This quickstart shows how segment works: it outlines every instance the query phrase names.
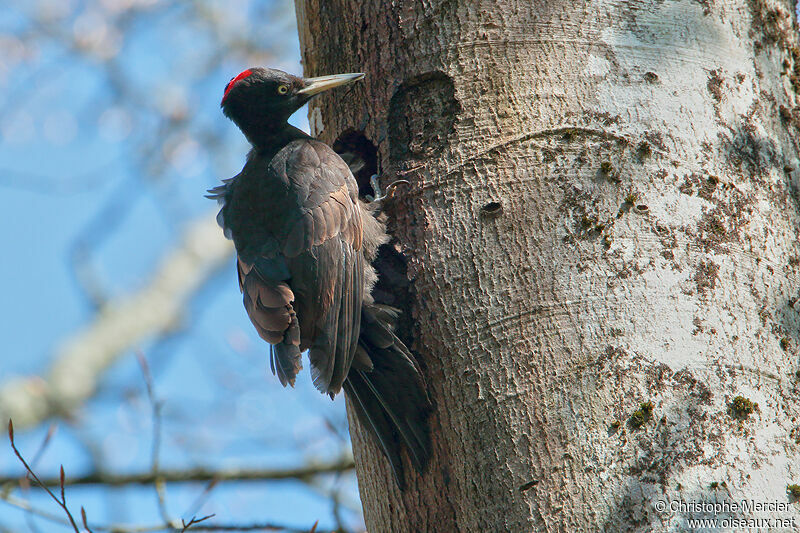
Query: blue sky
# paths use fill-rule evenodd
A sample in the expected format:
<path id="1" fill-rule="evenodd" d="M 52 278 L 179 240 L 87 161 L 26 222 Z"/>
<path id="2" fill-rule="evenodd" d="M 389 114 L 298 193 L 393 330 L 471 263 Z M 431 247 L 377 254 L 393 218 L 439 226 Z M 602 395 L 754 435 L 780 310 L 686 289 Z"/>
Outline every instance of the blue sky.
<path id="1" fill-rule="evenodd" d="M 43 373 L 60 341 L 95 317 L 95 306 L 76 280 L 73 258 L 83 248 L 94 281 L 108 299 L 133 293 L 143 285 L 161 257 L 175 245 L 187 224 L 216 207 L 203 197 L 205 190 L 239 171 L 248 147 L 240 133 L 219 111 L 219 98 L 228 79 L 248 66 L 266 65 L 300 73 L 298 41 L 291 3 L 270 1 L 202 2 L 203 18 L 185 4 L 141 0 L 85 2 L 18 1 L 0 7 L 0 192 L 4 207 L 0 229 L 0 289 L 3 295 L 0 328 L 5 347 L 0 356 L 0 388 L 11 376 Z M 178 334 L 140 344 L 153 372 L 157 396 L 164 402 L 163 464 L 167 467 L 196 466 L 296 466 L 311 458 L 333 458 L 348 444 L 342 397 L 333 402 L 315 391 L 304 371 L 295 390 L 283 389 L 269 372 L 267 350 L 252 329 L 243 310 L 232 258 L 229 268 L 209 281 L 192 300 Z M 110 470 L 126 472 L 149 469 L 151 420 L 143 380 L 132 350 L 106 375 L 97 396 L 68 423 L 62 423 L 36 469 L 52 476 L 62 463 L 69 474 L 87 472 L 98 457 Z M 302 527 L 334 525 L 326 487 L 311 489 L 302 483 L 284 482 L 269 485 L 231 484 L 216 487 L 200 514 L 215 512 L 219 522 L 269 521 Z M 129 521 L 146 525 L 159 520 L 152 488 L 119 489 L 72 488 L 67 495 L 76 510 L 85 504 L 90 518 L 99 523 Z M 168 486 L 168 504 L 175 517 L 189 509 L 203 487 Z M 0 527 L 27 530 L 25 514 L 0 502 Z M 43 426 L 18 436 L 19 447 L 33 455 L 47 429 Z M 21 472 L 8 445 L 0 445 L 0 473 Z M 348 501 L 358 502 L 355 478 L 351 474 L 338 481 Z M 39 507 L 57 513 L 58 509 L 35 491 L 27 495 Z M 118 17 L 120 4 L 144 5 L 136 16 Z M 307 131 L 305 109 L 291 121 Z M 358 513 L 344 512 L 346 522 L 358 525 Z M 236 46 L 237 39 L 250 41 L 250 48 Z M 46 532 L 59 530 L 39 520 Z"/>

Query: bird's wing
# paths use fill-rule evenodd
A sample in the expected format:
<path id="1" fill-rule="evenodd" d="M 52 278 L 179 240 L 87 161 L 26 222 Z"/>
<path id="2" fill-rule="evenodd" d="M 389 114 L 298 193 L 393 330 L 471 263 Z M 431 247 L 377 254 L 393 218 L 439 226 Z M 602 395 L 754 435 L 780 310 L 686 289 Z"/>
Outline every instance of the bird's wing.
<path id="1" fill-rule="evenodd" d="M 298 214 L 280 240 L 282 252 L 287 259 L 290 276 L 289 284 L 295 295 L 294 308 L 299 319 L 302 349 L 308 347 L 313 381 L 318 389 L 332 395 L 338 392 L 347 376 L 358 343 L 363 285 L 363 255 L 361 251 L 363 235 L 361 212 L 357 202 L 357 185 L 347 165 L 329 146 L 313 139 L 292 142 L 274 158 L 270 166 L 280 180 L 289 182 L 302 202 Z"/>
<path id="2" fill-rule="evenodd" d="M 209 192 L 225 204 L 218 219 L 233 238 L 237 249 L 239 278 L 248 315 L 262 338 L 274 346 L 272 367 L 283 384 L 292 383 L 301 366 L 300 351 L 308 348 L 314 384 L 321 391 L 334 395 L 340 390 L 350 368 L 358 341 L 363 287 L 362 220 L 357 200 L 357 185 L 348 167 L 330 147 L 311 138 L 291 142 L 268 162 L 253 155 L 235 180 Z"/>
<path id="3" fill-rule="evenodd" d="M 277 375 L 282 385 L 294 384 L 296 375 L 302 368 L 300 344 L 300 332 L 298 319 L 293 304 L 295 297 L 287 282 L 268 277 L 261 273 L 264 268 L 271 269 L 270 262 L 267 258 L 259 258 L 252 264 L 246 263 L 240 256 L 237 261 L 237 267 L 240 289 L 243 295 L 243 303 L 249 317 L 260 337 L 271 344 L 270 364 L 273 374 Z"/>

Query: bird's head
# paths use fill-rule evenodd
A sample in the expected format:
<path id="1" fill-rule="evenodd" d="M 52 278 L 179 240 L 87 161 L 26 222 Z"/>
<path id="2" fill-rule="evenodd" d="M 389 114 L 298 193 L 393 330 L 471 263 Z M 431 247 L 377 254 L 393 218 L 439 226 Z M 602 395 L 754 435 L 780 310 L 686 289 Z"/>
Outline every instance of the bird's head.
<path id="1" fill-rule="evenodd" d="M 279 70 L 254 67 L 241 72 L 226 85 L 221 105 L 224 114 L 234 122 L 249 138 L 260 130 L 277 128 L 283 125 L 290 116 L 314 96 L 322 92 L 357 81 L 364 77 L 364 73 L 352 73 L 310 78 L 303 78 L 291 75 Z"/>

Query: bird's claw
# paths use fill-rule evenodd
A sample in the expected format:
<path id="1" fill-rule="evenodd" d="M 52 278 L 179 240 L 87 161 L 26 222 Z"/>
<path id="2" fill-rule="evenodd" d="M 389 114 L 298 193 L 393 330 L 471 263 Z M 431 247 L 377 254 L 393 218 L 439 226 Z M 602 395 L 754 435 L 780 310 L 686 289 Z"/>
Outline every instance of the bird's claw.
<path id="1" fill-rule="evenodd" d="M 404 185 L 408 186 L 411 184 L 406 180 L 397 180 L 388 185 L 384 193 L 381 192 L 378 174 L 373 174 L 370 178 L 370 184 L 374 192 L 374 196 L 366 195 L 366 198 L 371 202 L 379 202 L 385 199 L 391 199 L 394 194 L 394 191 L 398 185 Z"/>

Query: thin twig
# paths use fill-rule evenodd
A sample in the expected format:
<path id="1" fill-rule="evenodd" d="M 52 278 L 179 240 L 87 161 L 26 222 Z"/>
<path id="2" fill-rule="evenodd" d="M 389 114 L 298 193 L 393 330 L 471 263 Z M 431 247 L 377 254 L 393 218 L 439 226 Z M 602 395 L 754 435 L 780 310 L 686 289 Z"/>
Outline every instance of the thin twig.
<path id="1" fill-rule="evenodd" d="M 52 492 L 48 486 L 44 485 L 23 457 L 17 448 L 14 441 L 14 435 L 13 422 L 9 418 L 8 428 L 8 432 L 11 446 L 15 454 L 33 480 L 49 494 L 54 501 L 56 501 L 66 514 L 72 527 L 76 533 L 81 533 L 79 528 L 66 504 L 64 493 L 64 470 L 62 465 L 60 471 L 60 478 L 61 500 Z"/>
<path id="2" fill-rule="evenodd" d="M 160 472 L 161 418 L 161 409 L 162 405 L 155 397 L 152 377 L 146 360 L 143 353 L 137 350 L 136 355 L 145 382 L 148 400 L 151 404 L 153 431 L 151 453 L 151 473 L 156 494 L 159 511 L 162 520 L 173 529 L 178 530 L 177 522 L 173 522 L 169 514 L 166 501 L 166 484 Z M 187 526 L 183 525 L 185 531 Z"/>
<path id="3" fill-rule="evenodd" d="M 36 517 L 36 513 L 32 511 L 28 510 L 29 511 L 25 511 L 25 522 L 31 533 L 41 533 L 41 530 L 35 519 Z M 65 525 L 69 522 L 64 521 Z"/>
<path id="4" fill-rule="evenodd" d="M 40 446 L 30 463 L 32 467 L 35 467 L 43 455 L 57 430 L 58 425 L 54 422 L 49 425 L 47 433 Z"/>
<path id="5" fill-rule="evenodd" d="M 81 506 L 81 516 L 84 527 L 89 533 L 94 533 L 88 524 L 86 512 L 83 506 Z"/>
<path id="6" fill-rule="evenodd" d="M 181 533 L 185 533 L 188 529 L 195 525 L 214 517 L 216 514 L 211 514 L 198 519 L 194 515 L 187 524 L 182 518 L 183 530 L 182 528 Z"/>
<path id="7" fill-rule="evenodd" d="M 188 508 L 184 515 L 195 515 L 205 504 L 208 500 L 211 494 L 211 492 L 218 484 L 219 480 L 213 478 L 205 487 L 202 492 Z"/>
<path id="8" fill-rule="evenodd" d="M 31 467 L 35 467 L 37 463 L 38 463 L 49 444 L 57 426 L 55 423 L 51 423 L 45 436 L 39 448 L 30 462 Z M 25 520 L 28 527 L 32 533 L 40 533 L 40 530 L 35 520 L 35 513 L 28 511 L 25 514 Z M 26 476 L 20 478 L 20 487 L 26 490 L 31 489 L 29 480 L 26 473 Z"/>
<path id="9" fill-rule="evenodd" d="M 69 521 L 62 517 L 62 515 L 57 515 L 34 507 L 28 502 L 22 499 L 17 498 L 9 494 L 4 493 L 0 495 L 0 500 L 31 515 L 35 515 L 48 521 L 65 525 L 70 525 Z"/>
<path id="10" fill-rule="evenodd" d="M 336 488 L 331 490 L 330 495 L 333 505 L 332 511 L 334 518 L 336 522 L 337 531 L 341 533 L 348 533 L 349 530 L 345 527 L 344 522 L 341 515 L 341 497 L 339 489 Z"/>

